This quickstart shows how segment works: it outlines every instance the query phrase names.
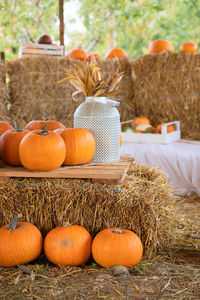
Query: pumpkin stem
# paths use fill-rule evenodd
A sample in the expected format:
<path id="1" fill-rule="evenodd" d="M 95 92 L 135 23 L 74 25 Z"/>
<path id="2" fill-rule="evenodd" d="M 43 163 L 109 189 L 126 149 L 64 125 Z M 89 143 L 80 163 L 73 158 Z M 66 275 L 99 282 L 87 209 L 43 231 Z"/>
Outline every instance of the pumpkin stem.
<path id="1" fill-rule="evenodd" d="M 23 132 L 23 130 L 15 120 L 14 123 L 15 132 Z"/>
<path id="2" fill-rule="evenodd" d="M 111 232 L 119 234 L 124 234 L 122 230 L 118 229 L 114 230 Z"/>
<path id="3" fill-rule="evenodd" d="M 36 134 L 47 136 L 45 135 L 49 135 L 49 132 L 45 129 L 46 125 L 44 125 L 41 127 L 41 131 Z"/>
<path id="4" fill-rule="evenodd" d="M 15 218 L 14 216 L 10 223 L 8 227 L 7 226 L 7 230 L 15 230 L 16 229 L 19 218 L 19 216 L 15 216 Z"/>

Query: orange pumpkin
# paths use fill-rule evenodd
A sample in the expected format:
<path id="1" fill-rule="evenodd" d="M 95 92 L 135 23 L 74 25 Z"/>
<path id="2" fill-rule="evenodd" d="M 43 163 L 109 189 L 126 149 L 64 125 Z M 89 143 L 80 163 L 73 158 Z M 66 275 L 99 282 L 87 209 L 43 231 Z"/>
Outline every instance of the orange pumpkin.
<path id="1" fill-rule="evenodd" d="M 28 133 L 22 140 L 19 147 L 19 152 L 20 160 L 23 166 L 28 169 L 34 171 L 49 171 L 60 167 L 65 159 L 66 151 L 65 144 L 63 140 L 60 135 L 52 131 L 40 130 L 36 130 Z"/>
<path id="2" fill-rule="evenodd" d="M 8 123 L 9 122 L 4 121 L 0 121 L 0 137 L 5 131 L 9 130 L 13 130 L 14 129 L 13 126 Z"/>
<path id="3" fill-rule="evenodd" d="M 124 58 L 128 59 L 128 55 L 127 54 L 123 49 L 117 48 L 113 48 L 109 50 L 106 54 L 105 58 L 108 59 L 112 59 L 116 57 L 119 58 Z"/>
<path id="4" fill-rule="evenodd" d="M 151 42 L 148 48 L 148 53 L 157 54 L 162 52 L 166 50 L 173 52 L 174 51 L 173 47 L 171 43 L 165 40 L 155 40 Z"/>
<path id="5" fill-rule="evenodd" d="M 87 230 L 83 227 L 78 225 L 72 225 L 70 226 L 56 227 L 47 234 L 44 240 L 44 251 L 47 257 L 52 263 L 60 265 L 77 266 L 82 265 L 87 262 L 91 255 L 91 250 L 92 240 L 91 236 Z"/>
<path id="6" fill-rule="evenodd" d="M 19 153 L 19 147 L 20 143 L 24 136 L 30 132 L 29 130 L 25 130 L 21 129 L 17 126 L 16 127 L 14 130 L 9 130 L 3 133 L 3 134 L 1 137 L 0 145 L 0 149 L 1 157 L 4 162 L 9 165 L 17 166 L 21 166 L 22 165 L 20 160 Z"/>
<path id="7" fill-rule="evenodd" d="M 182 43 L 179 50 L 183 52 L 196 53 L 198 50 L 198 45 L 196 43 L 192 42 L 184 42 L 186 43 Z"/>
<path id="8" fill-rule="evenodd" d="M 135 266 L 141 260 L 143 252 L 143 247 L 140 238 L 133 232 L 129 230 L 125 229 L 113 228 L 108 228 L 110 229 L 105 229 L 98 233 L 93 240 L 92 247 L 92 254 L 94 259 L 96 263 L 105 268 L 114 267 L 112 266 L 119 265 L 130 267 Z"/>
<path id="9" fill-rule="evenodd" d="M 147 118 L 142 116 L 140 117 L 136 117 L 133 122 L 134 128 L 135 128 L 139 125 L 149 125 L 150 124 L 150 120 Z"/>
<path id="10" fill-rule="evenodd" d="M 12 219 L 11 223 L 0 228 L 0 266 L 6 267 L 10 267 L 18 265 L 27 263 L 34 260 L 41 254 L 43 246 L 43 238 L 41 233 L 38 228 L 34 225 L 30 223 L 26 222 L 18 222 L 18 218 L 16 217 Z"/>
<path id="11" fill-rule="evenodd" d="M 41 126 L 45 126 L 45 129 L 48 131 L 52 131 L 58 128 L 62 128 L 65 129 L 65 127 L 61 122 L 53 120 L 48 120 L 44 121 L 40 120 L 33 120 L 29 122 L 25 127 L 25 129 L 33 131 L 33 130 L 40 129 L 43 127 Z"/>
<path id="12" fill-rule="evenodd" d="M 87 58 L 87 53 L 82 49 L 73 49 L 69 51 L 66 56 L 67 57 L 77 60 L 86 60 Z"/>
<path id="13" fill-rule="evenodd" d="M 101 59 L 100 58 L 99 54 L 95 53 L 91 54 L 88 54 L 86 59 L 87 61 L 91 61 L 92 57 L 92 56 L 97 60 Z"/>
<path id="14" fill-rule="evenodd" d="M 164 123 L 157 125 L 156 129 L 156 133 L 161 134 L 162 130 L 162 126 Z M 174 126 L 172 125 L 168 125 L 167 128 L 167 133 L 169 133 L 175 131 Z"/>
<path id="15" fill-rule="evenodd" d="M 65 143 L 66 147 L 66 156 L 63 164 L 66 165 L 76 165 L 85 164 L 89 163 L 92 159 L 95 153 L 95 140 L 93 134 L 88 130 L 84 128 L 73 128 L 71 129 L 66 129 L 61 132 L 61 136 L 63 139 Z"/>

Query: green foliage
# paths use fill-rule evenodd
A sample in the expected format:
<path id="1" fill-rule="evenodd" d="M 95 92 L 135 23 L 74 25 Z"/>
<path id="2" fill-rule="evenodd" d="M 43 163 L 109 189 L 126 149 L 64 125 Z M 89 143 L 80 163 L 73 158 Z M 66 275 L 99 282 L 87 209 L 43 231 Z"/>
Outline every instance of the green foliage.
<path id="1" fill-rule="evenodd" d="M 110 48 L 117 47 L 124 49 L 131 60 L 148 52 L 148 46 L 152 40 L 159 39 L 165 39 L 170 41 L 174 47 L 175 51 L 178 51 L 180 44 L 186 41 L 191 41 L 196 42 L 200 47 L 199 40 L 200 0 L 111 0 L 107 1 L 103 0 L 79 0 L 80 4 L 80 16 L 87 30 L 85 33 L 79 32 L 75 32 L 70 35 L 70 44 L 65 46 L 67 50 L 77 47 L 81 47 L 87 51 L 99 53 L 103 59 Z M 6 51 L 6 58 L 11 59 L 18 55 L 19 46 L 24 43 L 35 42 L 38 36 L 44 33 L 48 33 L 54 41 L 59 39 L 59 0 L 53 0 L 44 1 L 39 0 L 0 0 L 0 51 Z M 66 3 L 74 0 L 65 0 Z"/>
<path id="2" fill-rule="evenodd" d="M 11 58 L 17 55 L 19 48 L 20 44 L 26 43 L 35 42 L 38 36 L 44 33 L 48 33 L 54 41 L 59 39 L 59 33 L 58 0 L 50 0 L 46 1 L 34 0 L 33 1 L 29 0 L 2 0 L 0 6 L 0 25 L 1 29 L 0 50 L 6 52 L 6 58 Z M 57 27 L 57 31 L 55 30 Z"/>
<path id="3" fill-rule="evenodd" d="M 113 47 L 118 47 L 124 49 L 131 60 L 148 52 L 148 46 L 152 40 L 159 39 L 165 39 L 170 41 L 173 45 L 176 51 L 178 51 L 180 44 L 186 41 L 193 41 L 199 44 L 200 0 L 134 0 L 112 0 L 108 1 L 100 0 L 80 0 L 81 4 L 80 13 L 84 18 L 84 24 L 87 29 L 86 35 L 82 37 L 83 44 L 86 50 L 93 41 L 100 35 L 100 40 L 91 51 L 100 53 L 103 58 L 108 50 Z"/>

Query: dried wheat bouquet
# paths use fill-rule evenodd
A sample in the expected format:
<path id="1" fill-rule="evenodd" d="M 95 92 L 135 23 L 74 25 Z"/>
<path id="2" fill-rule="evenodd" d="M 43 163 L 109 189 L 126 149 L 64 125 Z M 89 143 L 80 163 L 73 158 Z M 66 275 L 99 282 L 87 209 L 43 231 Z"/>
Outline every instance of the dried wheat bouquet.
<path id="1" fill-rule="evenodd" d="M 57 82 L 59 83 L 64 82 L 69 82 L 75 87 L 77 91 L 72 94 L 73 99 L 77 94 L 82 93 L 86 96 L 103 97 L 112 97 L 120 92 L 119 88 L 119 84 L 123 76 L 123 72 L 119 72 L 117 71 L 104 78 L 103 77 L 98 66 L 97 62 L 93 56 L 91 61 L 75 65 L 68 70 L 67 75 L 68 76 L 63 79 Z"/>

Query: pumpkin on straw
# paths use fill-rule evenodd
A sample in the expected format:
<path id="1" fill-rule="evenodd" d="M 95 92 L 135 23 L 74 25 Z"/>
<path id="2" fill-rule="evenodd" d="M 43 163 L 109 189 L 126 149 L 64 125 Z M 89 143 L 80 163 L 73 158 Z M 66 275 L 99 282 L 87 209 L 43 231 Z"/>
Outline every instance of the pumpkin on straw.
<path id="1" fill-rule="evenodd" d="M 67 77 L 57 82 L 59 83 L 66 82 L 70 82 L 77 90 L 72 95 L 73 99 L 77 94 L 82 93 L 86 96 L 101 97 L 112 97 L 119 93 L 119 84 L 123 76 L 123 72 L 116 71 L 114 74 L 110 74 L 107 78 L 103 78 L 96 60 L 93 55 L 91 61 L 84 63 L 72 66 L 67 73 Z"/>

